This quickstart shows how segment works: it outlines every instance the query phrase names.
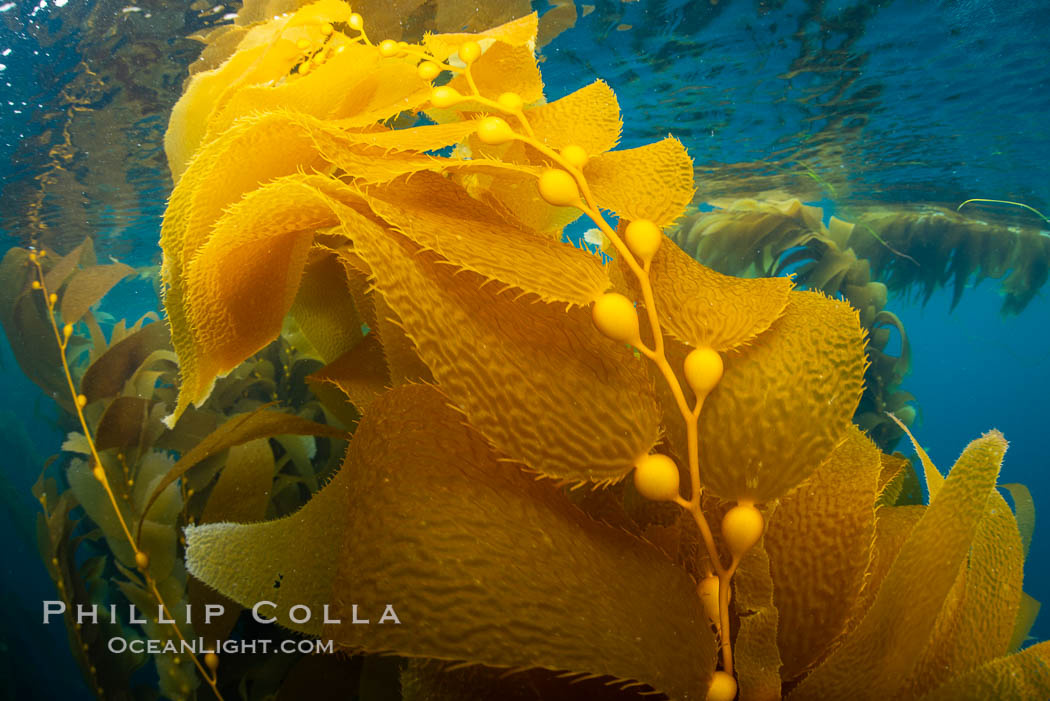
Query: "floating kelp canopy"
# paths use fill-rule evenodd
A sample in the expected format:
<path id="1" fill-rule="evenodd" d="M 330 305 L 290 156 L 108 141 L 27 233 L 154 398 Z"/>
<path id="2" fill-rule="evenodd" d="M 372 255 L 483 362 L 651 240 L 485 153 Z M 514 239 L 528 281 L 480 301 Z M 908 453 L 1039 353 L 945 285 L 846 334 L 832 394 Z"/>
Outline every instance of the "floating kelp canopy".
<path id="1" fill-rule="evenodd" d="M 893 291 L 914 290 L 927 300 L 937 288 L 950 286 L 953 292 L 952 308 L 958 304 L 966 287 L 986 279 L 999 280 L 1003 314 L 1016 314 L 1021 312 L 1046 283 L 1050 269 L 1050 231 L 1044 222 L 1020 224 L 1005 224 L 1000 221 L 986 220 L 940 207 L 927 206 L 911 209 L 878 207 L 862 210 L 848 244 L 860 258 L 870 261 L 873 273 Z"/>
<path id="2" fill-rule="evenodd" d="M 681 222 L 672 237 L 699 260 L 728 274 L 778 274 L 789 268 L 798 274 L 800 284 L 830 291 L 849 262 L 839 254 L 867 261 L 873 278 L 885 284 L 891 292 L 914 293 L 928 299 L 937 288 L 950 287 L 953 292 L 952 306 L 957 305 L 966 287 L 988 278 L 1000 281 L 1004 315 L 1020 313 L 1046 282 L 1050 265 L 1050 231 L 1034 216 L 1011 220 L 979 218 L 938 206 L 895 207 L 877 206 L 852 206 L 824 227 L 822 211 L 781 193 L 771 193 L 764 198 L 716 201 L 714 211 L 696 212 Z M 821 263 L 798 271 L 791 266 L 805 257 Z M 793 250 L 801 245 L 813 250 L 806 254 Z"/>
<path id="3" fill-rule="evenodd" d="M 897 412 L 908 425 L 915 416 L 912 394 L 896 391 L 910 364 L 909 342 L 901 321 L 886 308 L 888 293 L 917 294 L 927 300 L 937 288 L 952 287 L 954 309 L 967 286 L 988 278 L 1000 280 L 1004 314 L 1019 313 L 1045 284 L 1050 266 L 1050 233 L 1028 220 L 985 220 L 936 206 L 887 208 L 883 206 L 853 207 L 839 217 L 827 217 L 821 208 L 805 204 L 776 190 L 756 199 L 715 200 L 711 211 L 694 212 L 678 224 L 671 237 L 698 260 L 724 273 L 752 277 L 792 273 L 797 284 L 845 298 L 860 311 L 862 323 L 870 332 L 869 359 L 865 396 L 856 420 L 883 448 L 889 448 L 903 435 L 885 412 Z M 901 350 L 898 356 L 885 353 L 892 331 L 899 333 Z"/>
<path id="4" fill-rule="evenodd" d="M 26 131 L 3 183 L 2 226 L 13 239 L 69 251 L 91 235 L 110 255 L 141 257 L 144 251 L 134 249 L 136 228 L 152 225 L 161 212 L 163 199 L 170 187 L 161 142 L 168 113 L 178 96 L 187 66 L 193 61 L 199 48 L 186 36 L 222 20 L 214 11 L 215 3 L 197 3 L 194 8 L 161 0 L 128 3 L 102 0 L 93 2 L 63 4 L 60 20 L 40 21 L 19 10 L 2 13 L 8 31 L 26 34 L 49 60 L 45 68 L 35 68 L 40 80 L 30 99 L 47 101 L 27 115 Z M 5 76 L 21 69 L 20 65 L 10 67 Z"/>

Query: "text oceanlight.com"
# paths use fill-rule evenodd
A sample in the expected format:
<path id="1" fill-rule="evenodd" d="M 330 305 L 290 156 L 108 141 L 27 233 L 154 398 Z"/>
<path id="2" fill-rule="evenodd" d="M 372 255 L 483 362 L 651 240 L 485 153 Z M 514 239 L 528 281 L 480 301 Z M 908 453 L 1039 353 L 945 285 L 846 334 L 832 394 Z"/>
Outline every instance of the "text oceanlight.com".
<path id="1" fill-rule="evenodd" d="M 332 640 L 320 640 L 310 639 L 274 641 L 270 639 L 206 641 L 202 638 L 191 640 L 166 640 L 115 637 L 108 639 L 107 648 L 111 653 L 120 654 L 129 651 L 135 654 L 206 654 L 210 652 L 221 654 L 266 654 L 272 652 L 314 654 L 330 654 L 334 652 L 334 644 Z"/>

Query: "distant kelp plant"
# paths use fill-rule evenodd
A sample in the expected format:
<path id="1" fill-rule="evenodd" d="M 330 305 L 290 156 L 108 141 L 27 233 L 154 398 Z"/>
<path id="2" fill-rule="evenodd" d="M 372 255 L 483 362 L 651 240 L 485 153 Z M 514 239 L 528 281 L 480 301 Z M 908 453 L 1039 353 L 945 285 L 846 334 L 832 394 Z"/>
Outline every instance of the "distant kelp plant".
<path id="1" fill-rule="evenodd" d="M 989 278 L 1001 280 L 1002 314 L 1020 314 L 1047 281 L 1050 270 L 1050 233 L 1042 214 L 1034 210 L 1028 220 L 1044 219 L 1037 224 L 1018 222 L 1010 224 L 963 215 L 955 211 L 929 205 L 906 207 L 851 207 L 849 222 L 832 216 L 830 227 L 823 226 L 819 208 L 805 206 L 788 199 L 718 201 L 714 211 L 696 212 L 678 226 L 675 237 L 683 247 L 721 271 L 729 269 L 743 275 L 751 264 L 759 271 L 773 271 L 796 262 L 799 256 L 818 259 L 819 264 L 806 269 L 804 274 L 816 273 L 815 286 L 823 286 L 850 268 L 843 256 L 852 256 L 868 266 L 870 274 L 896 292 L 915 292 L 926 301 L 938 287 L 952 287 L 952 309 L 958 304 L 967 286 Z M 796 246 L 807 246 L 807 252 L 798 252 Z M 999 200 L 970 200 L 979 203 Z M 784 257 L 789 252 L 795 259 Z"/>
<path id="2" fill-rule="evenodd" d="M 187 523 L 280 516 L 296 509 L 335 465 L 330 459 L 343 451 L 311 436 L 342 439 L 346 432 L 308 418 L 335 422 L 296 381 L 322 364 L 284 342 L 266 349 L 218 383 L 210 401 L 170 431 L 161 421 L 174 403 L 176 363 L 166 326 L 151 312 L 131 326 L 118 320 L 106 334 L 93 309 L 113 286 L 138 271 L 122 263 L 98 264 L 90 239 L 61 257 L 44 249 L 11 248 L 0 263 L 1 322 L 22 371 L 61 407 L 60 425 L 70 433 L 62 446 L 66 460 L 48 460 L 33 490 L 42 508 L 36 531 L 42 558 L 55 584 L 65 612 L 51 617 L 67 624 L 71 649 L 90 688 L 101 698 L 111 699 L 158 691 L 168 699 L 190 698 L 206 673 L 209 657 L 168 651 L 154 656 L 111 649 L 111 639 L 137 640 L 143 637 L 174 645 L 201 636 L 228 636 L 238 612 L 210 625 L 186 624 L 186 609 L 220 601 L 215 593 L 186 577 L 180 532 Z M 156 667 L 155 682 L 131 681 L 137 669 L 147 664 Z M 97 605 L 95 616 L 77 617 L 78 606 L 88 613 Z M 176 624 L 159 621 L 160 606 Z M 275 402 L 285 405 L 285 413 L 270 409 Z"/>
<path id="3" fill-rule="evenodd" d="M 782 194 L 769 193 L 762 199 L 716 200 L 713 210 L 691 212 L 668 235 L 699 261 L 723 273 L 750 277 L 794 273 L 798 285 L 842 297 L 861 312 L 861 322 L 869 334 L 865 396 L 855 419 L 882 449 L 890 450 L 903 434 L 886 414 L 893 411 L 910 426 L 915 418 L 914 396 L 898 388 L 910 365 L 910 346 L 902 322 L 886 308 L 888 292 L 914 294 L 928 300 L 936 288 L 952 287 L 952 309 L 958 304 L 966 287 L 988 278 L 1001 280 L 1002 314 L 1020 314 L 1046 282 L 1050 266 L 1050 231 L 1028 224 L 1007 225 L 966 216 L 940 207 L 927 206 L 906 208 L 869 207 L 853 208 L 824 222 L 823 210 Z M 899 336 L 900 352 L 895 355 L 886 352 L 894 331 Z"/>
<path id="4" fill-rule="evenodd" d="M 477 34 L 429 34 L 417 45 L 371 35 L 367 18 L 337 0 L 323 1 L 251 24 L 220 66 L 194 74 L 171 118 L 166 143 L 175 185 L 162 228 L 164 304 L 179 368 L 178 395 L 162 406 L 176 436 L 266 349 L 289 344 L 325 363 L 303 379 L 302 402 L 355 425 L 341 468 L 294 513 L 226 515 L 188 524 L 176 557 L 200 583 L 246 607 L 266 600 L 280 625 L 353 654 L 402 656 L 402 698 L 515 698 L 522 679 L 549 698 L 626 698 L 652 690 L 677 699 L 939 698 L 1038 697 L 1050 692 L 1046 643 L 1020 650 L 1036 608 L 1020 589 L 1033 509 L 1020 497 L 1016 518 L 995 488 L 1006 441 L 994 431 L 971 443 L 946 478 L 924 460 L 929 506 L 914 498 L 916 474 L 907 460 L 884 454 L 851 422 L 864 388 L 865 336 L 857 310 L 817 292 L 794 290 L 788 278 L 737 279 L 695 262 L 663 234 L 693 199 L 693 164 L 673 137 L 639 148 L 615 151 L 622 123 L 615 94 L 600 80 L 548 103 L 534 53 L 538 22 L 534 14 Z M 194 494 L 211 501 L 222 486 L 260 489 L 273 470 L 250 455 L 198 475 L 193 459 L 221 454 L 238 440 L 218 437 L 184 449 L 128 524 L 131 563 L 122 568 L 149 589 L 155 558 L 135 533 L 165 489 L 198 479 Z M 209 653 L 195 667 L 216 695 L 248 687 L 238 656 Z M 610 243 L 610 264 L 563 241 L 563 230 L 584 213 Z M 227 419 L 220 436 L 250 437 L 251 414 Z M 93 464 L 91 472 L 102 486 L 121 483 Z M 304 681 L 290 673 L 284 682 L 292 699 Z"/>

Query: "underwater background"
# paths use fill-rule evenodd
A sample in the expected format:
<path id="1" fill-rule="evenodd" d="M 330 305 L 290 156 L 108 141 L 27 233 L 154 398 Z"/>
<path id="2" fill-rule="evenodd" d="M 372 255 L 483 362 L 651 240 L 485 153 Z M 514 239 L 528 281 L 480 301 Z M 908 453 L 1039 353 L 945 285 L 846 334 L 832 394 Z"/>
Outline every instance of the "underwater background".
<path id="1" fill-rule="evenodd" d="M 562 18 L 539 51 L 548 99 L 559 98 L 598 76 L 614 89 L 626 116 L 621 147 L 633 147 L 673 134 L 682 140 L 696 166 L 698 204 L 775 190 L 844 216 L 853 209 L 934 204 L 951 209 L 972 198 L 1005 200 L 1050 213 L 1050 18 L 1042 2 L 735 2 L 639 2 L 533 3 L 533 9 Z M 159 230 L 171 183 L 162 147 L 168 116 L 200 47 L 189 35 L 224 22 L 235 3 L 42 1 L 0 3 L 0 251 L 41 241 L 63 253 L 91 235 L 100 260 L 113 259 L 140 268 L 160 265 Z M 951 282 L 927 294 L 918 283 L 891 291 L 885 308 L 901 319 L 911 350 L 911 369 L 899 387 L 915 396 L 919 414 L 911 429 L 936 462 L 949 466 L 966 442 L 994 426 L 1011 442 L 999 481 L 1026 483 L 1038 510 L 1050 502 L 1045 430 L 1050 379 L 1050 313 L 1044 261 L 1030 302 L 1004 315 L 998 280 L 969 281 L 956 302 Z M 5 338 L 0 351 L 0 489 L 5 557 L 1 582 L 0 668 L 8 698 L 88 698 L 61 626 L 40 626 L 40 600 L 54 598 L 54 585 L 41 564 L 35 544 L 36 501 L 30 491 L 46 459 L 59 451 L 58 409 L 20 371 Z M 161 307 L 147 276 L 122 282 L 102 302 L 102 327 Z M 1050 600 L 1050 562 L 1044 557 L 1047 529 L 1038 517 L 1024 590 L 1040 601 Z M 1038 215 L 1017 206 L 978 204 L 962 211 L 1004 224 L 1050 229 Z M 1050 636 L 1050 619 L 1044 614 L 1030 633 L 1040 641 Z M 896 449 L 912 454 L 905 440 Z"/>

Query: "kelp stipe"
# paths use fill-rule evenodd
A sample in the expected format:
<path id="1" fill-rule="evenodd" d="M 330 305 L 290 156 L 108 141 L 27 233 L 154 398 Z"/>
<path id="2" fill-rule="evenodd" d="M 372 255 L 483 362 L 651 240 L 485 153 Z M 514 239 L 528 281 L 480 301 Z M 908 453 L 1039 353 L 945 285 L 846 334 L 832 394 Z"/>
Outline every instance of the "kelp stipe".
<path id="1" fill-rule="evenodd" d="M 300 505 L 299 484 L 317 490 L 313 462 L 324 475 L 323 451 L 315 462 L 297 450 L 295 434 L 343 437 L 343 431 L 287 414 L 267 410 L 267 400 L 279 400 L 305 416 L 321 414 L 317 401 L 298 398 L 274 370 L 302 377 L 303 356 L 285 343 L 258 356 L 218 384 L 211 403 L 176 431 L 166 430 L 160 420 L 174 401 L 175 360 L 165 327 L 152 311 L 132 325 L 116 320 L 107 336 L 98 321 L 109 316 L 93 308 L 115 284 L 138 271 L 119 263 L 97 264 L 90 238 L 62 257 L 43 249 L 10 248 L 0 265 L 0 286 L 4 303 L 0 319 L 22 369 L 61 407 L 60 422 L 71 431 L 62 447 L 66 460 L 48 459 L 32 491 L 43 509 L 36 526 L 42 560 L 56 585 L 69 635 L 69 645 L 90 689 L 104 698 L 118 698 L 146 679 L 136 671 L 148 663 L 157 669 L 153 686 L 168 699 L 188 698 L 199 685 L 198 671 L 179 637 L 208 640 L 195 651 L 207 669 L 218 659 L 205 653 L 231 629 L 189 618 L 188 611 L 215 602 L 216 595 L 186 577 L 178 535 L 184 523 L 263 518 L 271 504 L 278 514 Z M 112 651 L 110 642 L 144 637 L 164 645 L 160 654 Z M 279 474 L 281 465 L 294 462 L 297 478 Z M 163 597 L 165 615 L 178 626 L 160 619 L 156 591 Z M 94 474 L 99 463 L 115 500 Z M 279 461 L 265 442 L 268 436 L 276 437 Z M 148 586 L 140 567 L 144 563 L 154 586 Z M 183 454 L 177 463 L 165 453 L 173 450 Z M 220 467 L 223 477 L 210 485 Z"/>
<path id="2" fill-rule="evenodd" d="M 289 314 L 328 363 L 313 382 L 338 387 L 363 413 L 340 473 L 299 511 L 283 519 L 253 524 L 218 523 L 187 528 L 187 564 L 195 576 L 243 604 L 271 595 L 280 576 L 276 616 L 284 626 L 334 640 L 341 648 L 523 670 L 537 667 L 649 686 L 677 698 L 816 696 L 845 684 L 863 666 L 866 683 L 850 692 L 920 697 L 970 674 L 991 678 L 1046 653 L 1045 647 L 985 670 L 980 664 L 1007 653 L 1018 606 L 1020 554 L 981 534 L 1008 532 L 1001 509 L 986 532 L 981 529 L 1004 445 L 994 434 L 972 444 L 929 508 L 893 505 L 906 467 L 879 452 L 850 422 L 861 393 L 865 360 L 858 312 L 819 294 L 794 291 L 785 279 L 741 280 L 718 274 L 693 261 L 663 236 L 692 197 L 692 163 L 676 140 L 615 152 L 621 119 L 612 90 L 600 82 L 546 105 L 534 54 L 535 16 L 476 35 L 430 35 L 417 46 L 365 35 L 366 20 L 338 2 L 322 2 L 254 27 L 264 61 L 234 52 L 221 68 L 196 75 L 172 121 L 173 172 L 180 173 L 163 228 L 165 302 L 184 379 L 173 420 L 208 396 L 213 382 L 278 335 Z M 572 485 L 592 483 L 624 496 L 617 519 L 633 531 L 593 521 L 552 480 L 534 481 L 525 470 Z M 973 646 L 955 644 L 938 626 L 977 624 L 951 598 L 956 585 L 974 601 L 987 596 L 997 632 Z M 618 255 L 610 266 L 559 241 L 562 228 L 582 212 L 593 218 Z M 413 596 L 397 606 L 402 625 L 351 626 L 293 617 L 293 606 L 330 607 L 335 619 L 348 620 L 358 608 L 380 614 L 400 590 Z M 905 618 L 893 613 L 935 562 L 935 534 L 947 524 L 953 560 Z M 993 591 L 966 570 L 985 558 L 1004 558 L 1017 584 Z M 327 315 L 321 289 L 345 291 L 343 312 Z M 342 85 L 384 87 L 372 92 L 327 90 L 334 79 Z M 371 319 L 364 337 L 340 318 Z M 425 110 L 435 124 L 413 125 L 414 110 Z M 600 215 L 603 209 L 620 216 L 616 229 Z"/>
<path id="3" fill-rule="evenodd" d="M 121 533 L 130 547 L 133 561 L 149 595 L 157 607 L 158 615 L 155 624 L 159 626 L 168 625 L 178 640 L 185 644 L 188 637 L 178 622 L 165 623 L 163 619 L 176 611 L 176 606 L 166 602 L 159 586 L 165 583 L 158 580 L 151 566 L 150 554 L 141 546 L 142 540 L 132 535 L 125 513 L 121 506 L 84 414 L 84 410 L 88 403 L 88 397 L 77 390 L 66 355 L 67 348 L 73 333 L 73 327 L 87 311 L 95 296 L 90 293 L 77 295 L 84 286 L 68 285 L 62 300 L 61 313 L 63 324 L 60 332 L 57 319 L 59 295 L 48 290 L 48 279 L 41 264 L 41 257 L 46 255 L 46 251 L 28 253 L 28 260 L 35 270 L 36 278 L 31 284 L 31 288 L 39 292 L 45 300 L 48 319 L 53 330 L 67 387 L 91 460 L 89 471 L 91 476 L 104 489 L 110 510 L 110 518 L 115 518 Z M 198 655 L 191 651 L 186 653 L 218 699 L 222 699 L 216 683 L 218 657 L 214 652 Z M 129 272 L 117 269 L 116 275 L 107 274 L 105 268 L 96 267 L 91 277 L 102 278 L 101 294 L 93 290 L 99 296 Z M 183 681 L 184 686 L 178 689 L 179 695 L 188 695 L 192 689 Z M 177 661 L 168 671 L 172 677 L 179 677 Z M 127 587 L 124 593 L 135 603 L 141 604 Z M 49 515 L 47 502 L 41 491 L 41 505 Z M 126 466 L 124 488 L 130 487 Z M 108 692 L 98 685 L 96 691 L 101 696 Z M 76 485 L 72 473 L 70 479 L 71 485 Z M 88 507 L 89 512 L 98 520 L 98 516 Z M 163 674 L 162 668 L 158 666 L 159 673 Z"/>

